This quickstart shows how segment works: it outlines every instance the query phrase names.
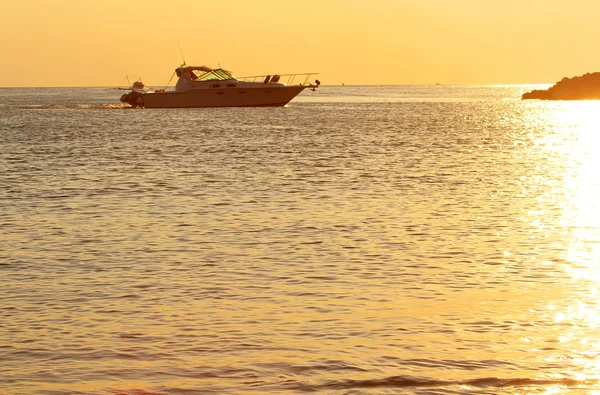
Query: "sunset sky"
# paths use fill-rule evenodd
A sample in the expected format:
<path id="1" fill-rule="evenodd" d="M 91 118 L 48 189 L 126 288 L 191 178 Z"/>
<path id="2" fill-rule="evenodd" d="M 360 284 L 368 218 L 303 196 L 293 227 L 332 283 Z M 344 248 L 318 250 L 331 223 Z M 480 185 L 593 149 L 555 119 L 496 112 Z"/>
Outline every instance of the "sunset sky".
<path id="1" fill-rule="evenodd" d="M 0 0 L 2 19 L 0 26 L 0 86 L 117 86 L 126 74 L 141 76 L 148 85 L 166 85 L 173 71 L 182 62 L 177 40 L 181 45 L 188 65 L 222 66 L 239 76 L 271 73 L 316 72 L 325 84 L 463 84 L 552 83 L 562 78 L 600 70 L 599 30 L 600 0 L 306 0 L 298 1 L 246 0 L 169 2 L 162 0 L 129 1 L 121 0 Z"/>

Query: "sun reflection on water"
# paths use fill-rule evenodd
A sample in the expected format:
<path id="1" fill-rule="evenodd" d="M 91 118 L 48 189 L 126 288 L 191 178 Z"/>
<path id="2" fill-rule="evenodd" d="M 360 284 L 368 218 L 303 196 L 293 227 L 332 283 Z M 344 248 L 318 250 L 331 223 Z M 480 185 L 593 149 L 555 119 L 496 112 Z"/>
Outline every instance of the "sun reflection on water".
<path id="1" fill-rule="evenodd" d="M 583 381 L 590 380 L 596 382 L 600 376 L 600 343 L 597 339 L 600 322 L 600 301 L 599 297 L 600 277 L 600 205 L 598 201 L 600 194 L 600 102 L 570 102 L 559 104 L 554 110 L 553 119 L 547 119 L 554 127 L 551 133 L 538 142 L 548 156 L 555 159 L 554 163 L 562 174 L 562 185 L 553 187 L 551 192 L 545 194 L 541 203 L 552 202 L 560 208 L 561 213 L 555 224 L 556 232 L 564 237 L 564 256 L 560 258 L 561 265 L 569 277 L 575 281 L 575 291 L 564 300 L 548 306 L 549 316 L 553 318 L 557 334 L 556 341 L 560 343 L 564 354 L 550 360 L 569 359 L 574 367 L 578 366 L 582 370 L 569 372 L 568 376 Z M 533 216 L 532 226 L 542 227 L 544 210 Z"/>
<path id="2" fill-rule="evenodd" d="M 570 107 L 561 115 L 565 122 L 570 128 L 569 132 L 572 137 L 572 143 L 564 146 L 570 148 L 570 152 L 565 152 L 568 169 L 564 187 L 566 196 L 561 223 L 563 227 L 570 229 L 571 235 L 566 259 L 572 266 L 569 270 L 574 278 L 588 279 L 600 283 L 600 205 L 598 201 L 600 194 L 600 136 L 599 131 L 600 121 L 600 105 L 595 102 L 582 102 Z"/>

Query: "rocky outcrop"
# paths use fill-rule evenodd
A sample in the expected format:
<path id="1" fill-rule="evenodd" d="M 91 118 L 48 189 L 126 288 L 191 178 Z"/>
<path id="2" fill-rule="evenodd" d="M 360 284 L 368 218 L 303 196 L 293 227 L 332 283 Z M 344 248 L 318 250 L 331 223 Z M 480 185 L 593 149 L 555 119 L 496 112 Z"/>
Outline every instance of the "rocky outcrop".
<path id="1" fill-rule="evenodd" d="M 564 78 L 551 87 L 546 90 L 535 90 L 523 94 L 521 99 L 560 100 L 600 100 L 600 71 L 593 73 L 588 73 L 584 75 L 571 78 Z"/>

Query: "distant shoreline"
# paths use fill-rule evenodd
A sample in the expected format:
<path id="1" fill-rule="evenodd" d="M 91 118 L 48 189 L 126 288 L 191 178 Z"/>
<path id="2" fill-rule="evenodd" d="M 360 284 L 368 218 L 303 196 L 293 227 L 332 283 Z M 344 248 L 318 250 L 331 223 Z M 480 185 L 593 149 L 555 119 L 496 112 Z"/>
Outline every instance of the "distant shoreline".
<path id="1" fill-rule="evenodd" d="M 538 99 L 539 100 L 600 100 L 600 72 L 594 73 L 587 73 L 583 75 L 570 78 L 565 77 L 547 89 L 543 89 L 533 90 L 522 95 L 522 100 Z"/>

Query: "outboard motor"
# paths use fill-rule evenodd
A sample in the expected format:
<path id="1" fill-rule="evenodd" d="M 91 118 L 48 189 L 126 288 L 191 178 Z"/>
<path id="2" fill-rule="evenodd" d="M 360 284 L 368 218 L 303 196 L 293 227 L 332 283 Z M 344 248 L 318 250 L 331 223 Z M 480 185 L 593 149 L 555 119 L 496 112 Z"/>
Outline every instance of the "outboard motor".
<path id="1" fill-rule="evenodd" d="M 131 92 L 127 94 L 123 94 L 120 99 L 121 102 L 129 104 L 133 107 L 143 107 L 144 103 L 142 93 L 134 91 Z"/>

